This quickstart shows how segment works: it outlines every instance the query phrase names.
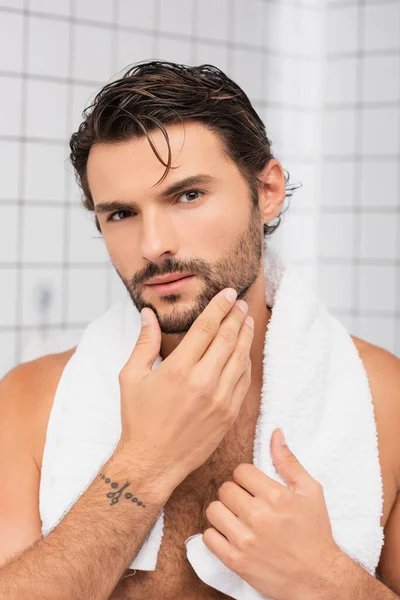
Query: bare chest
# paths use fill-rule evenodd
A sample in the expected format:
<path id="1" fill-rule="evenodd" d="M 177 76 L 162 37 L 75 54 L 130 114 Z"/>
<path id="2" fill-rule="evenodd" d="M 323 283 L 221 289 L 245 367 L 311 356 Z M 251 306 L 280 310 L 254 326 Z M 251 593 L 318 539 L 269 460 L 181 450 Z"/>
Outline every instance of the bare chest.
<path id="1" fill-rule="evenodd" d="M 133 600 L 145 598 L 149 600 L 155 600 L 161 597 L 165 600 L 200 600 L 229 599 L 230 597 L 207 585 L 200 580 L 187 558 L 185 540 L 196 533 L 202 533 L 210 526 L 205 511 L 211 502 L 218 499 L 218 490 L 224 481 L 232 479 L 232 472 L 239 463 L 253 461 L 253 444 L 256 420 L 252 419 L 241 432 L 240 438 L 233 431 L 229 439 L 225 439 L 205 464 L 187 477 L 171 496 L 164 508 L 164 527 L 162 541 L 158 555 L 156 571 L 138 571 L 132 576 L 121 579 L 111 598 L 115 600 Z"/>

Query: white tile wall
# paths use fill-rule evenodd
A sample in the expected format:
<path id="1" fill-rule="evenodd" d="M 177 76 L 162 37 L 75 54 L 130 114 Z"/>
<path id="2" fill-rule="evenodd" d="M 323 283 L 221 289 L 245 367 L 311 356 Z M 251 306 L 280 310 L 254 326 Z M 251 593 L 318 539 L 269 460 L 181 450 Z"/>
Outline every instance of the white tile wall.
<path id="1" fill-rule="evenodd" d="M 23 278 L 21 292 L 22 312 L 21 325 L 26 327 L 29 326 L 35 326 L 39 332 L 44 324 L 56 325 L 60 323 L 62 318 L 62 304 L 63 300 L 61 292 L 62 288 L 62 280 L 63 274 L 60 268 L 52 268 L 34 268 L 26 269 Z M 43 299 L 49 293 L 49 308 L 44 315 L 41 308 Z"/>
<path id="2" fill-rule="evenodd" d="M 290 179 L 294 181 L 301 181 L 302 186 L 297 189 L 295 194 L 291 200 L 291 207 L 300 211 L 303 209 L 307 210 L 310 215 L 311 211 L 315 208 L 315 201 L 317 189 L 317 184 L 315 174 L 315 166 L 311 163 L 301 165 L 289 159 L 285 164 L 285 168 L 290 172 Z M 291 212 L 290 209 L 287 214 Z"/>
<path id="3" fill-rule="evenodd" d="M 355 162 L 349 159 L 344 161 L 340 160 L 326 160 L 322 166 L 322 183 L 320 193 L 320 203 L 321 207 L 350 208 L 354 205 L 354 194 L 355 168 Z"/>
<path id="4" fill-rule="evenodd" d="M 117 39 L 118 40 L 117 55 L 118 64 L 121 69 L 129 65 L 133 62 L 152 58 L 154 53 L 154 36 L 146 33 L 142 33 L 135 31 L 119 31 Z"/>
<path id="5" fill-rule="evenodd" d="M 137 2 L 130 0 L 121 0 L 115 2 L 115 6 L 117 14 L 117 23 L 122 26 L 140 28 L 150 30 L 154 28 L 155 19 L 156 13 L 155 0 L 147 0 L 139 5 Z"/>
<path id="6" fill-rule="evenodd" d="M 398 108 L 392 108 L 384 106 L 379 108 L 378 107 L 361 109 L 360 112 L 362 121 L 361 130 L 361 136 L 360 153 L 364 155 L 384 155 L 397 154 L 399 151 L 399 112 Z"/>
<path id="7" fill-rule="evenodd" d="M 400 290 L 400 214 L 398 176 L 399 171 L 400 27 L 400 2 L 375 2 L 367 0 L 357 3 L 328 1 L 325 15 L 327 36 L 326 55 L 327 67 L 324 80 L 323 140 L 322 144 L 324 158 L 321 182 L 321 212 L 319 220 L 320 289 L 329 308 L 335 312 L 351 332 L 400 356 L 399 298 Z"/>
<path id="8" fill-rule="evenodd" d="M 299 67 L 298 62 L 294 57 L 288 56 L 284 56 L 278 61 L 275 56 L 268 54 L 264 56 L 263 94 L 268 98 L 268 102 L 273 103 L 282 104 L 292 103 L 294 87 L 293 82 L 295 69 Z M 289 97 L 285 92 L 285 90 L 291 91 Z"/>
<path id="9" fill-rule="evenodd" d="M 400 3 L 396 1 L 387 3 L 381 2 L 365 6 L 365 34 L 364 32 L 365 46 L 370 50 L 385 50 L 389 48 L 400 49 Z"/>
<path id="10" fill-rule="evenodd" d="M 17 325 L 16 299 L 17 297 L 17 278 L 18 272 L 14 269 L 0 267 L 1 283 L 1 288 L 4 292 L 0 294 L 0 327 L 8 327 Z"/>
<path id="11" fill-rule="evenodd" d="M 229 39 L 229 16 L 230 0 L 220 0 L 216 3 L 215 0 L 203 0 L 197 4 L 197 18 L 195 22 L 196 33 L 200 38 L 226 41 Z M 210 47 L 211 52 L 214 47 Z"/>
<path id="12" fill-rule="evenodd" d="M 384 161 L 370 160 L 364 159 L 360 167 L 360 204 L 365 207 L 394 207 L 398 206 L 398 160 L 388 157 Z"/>
<path id="13" fill-rule="evenodd" d="M 189 36 L 192 30 L 192 22 L 193 0 L 170 0 L 167 2 L 162 2 L 158 5 L 160 13 L 159 20 L 160 28 L 160 32 L 177 33 L 187 36 Z"/>
<path id="14" fill-rule="evenodd" d="M 395 348 L 396 344 L 396 331 L 391 319 L 386 319 L 379 316 L 368 315 L 368 316 L 353 317 L 353 323 L 351 327 L 352 334 L 362 339 L 368 339 L 369 342 L 385 349 Z"/>
<path id="15" fill-rule="evenodd" d="M 18 195 L 18 185 L 20 174 L 20 165 L 19 161 L 20 157 L 20 150 L 21 146 L 19 142 L 6 140 L 7 141 L 0 141 L 0 163 L 2 167 L 0 193 L 0 199 L 17 199 Z"/>
<path id="16" fill-rule="evenodd" d="M 84 208 L 76 204 L 72 206 L 68 213 L 69 225 L 69 229 L 71 233 L 71 244 L 69 244 L 68 261 L 72 263 L 99 263 L 104 265 L 110 260 L 103 240 L 94 225 L 94 218 L 92 213 L 88 213 Z"/>
<path id="17" fill-rule="evenodd" d="M 78 0 L 80 1 L 75 3 L 75 14 L 78 19 L 84 19 L 96 21 L 102 21 L 108 24 L 113 21 L 113 0 L 101 0 L 100 2 L 97 0 Z"/>
<path id="18" fill-rule="evenodd" d="M 20 8 L 19 9 L 23 8 L 24 2 L 24 0 L 0 0 L 0 7 L 6 7 L 16 9 Z"/>
<path id="19" fill-rule="evenodd" d="M 161 59 L 174 62 L 186 63 L 186 64 L 190 63 L 192 50 L 191 47 L 191 43 L 189 39 L 176 39 L 169 37 L 163 37 L 165 36 L 159 38 L 158 43 L 158 49 L 155 53 L 155 58 Z"/>
<path id="20" fill-rule="evenodd" d="M 290 154 L 301 159 L 301 157 L 314 158 L 318 152 L 320 128 L 318 126 L 318 113 L 310 112 L 303 112 L 294 116 L 293 131 L 293 136 Z"/>
<path id="21" fill-rule="evenodd" d="M 99 315 L 103 313 L 107 310 L 107 291 L 108 281 L 106 268 L 76 268 L 70 267 L 68 271 L 68 296 L 67 300 L 68 312 L 68 320 L 73 323 L 87 322 Z"/>
<path id="22" fill-rule="evenodd" d="M 52 264 L 62 262 L 63 252 L 63 247 L 60 241 L 63 237 L 64 215 L 64 211 L 57 206 L 54 201 L 47 206 L 26 206 L 24 209 L 24 214 L 21 225 L 22 233 L 22 260 L 26 263 L 33 263 Z"/>
<path id="23" fill-rule="evenodd" d="M 337 310 L 345 310 L 352 305 L 352 292 L 353 274 L 351 264 L 340 263 L 334 264 L 324 263 L 319 270 L 319 288 L 321 295 L 329 301 L 329 308 L 334 311 Z"/>
<path id="24" fill-rule="evenodd" d="M 394 312 L 396 309 L 396 267 L 389 265 L 359 265 L 359 308 L 362 310 L 387 311 Z"/>
<path id="25" fill-rule="evenodd" d="M 353 257 L 354 234 L 354 222 L 358 215 L 350 214 L 322 214 L 320 218 L 318 233 L 320 258 L 325 259 L 345 259 L 349 260 Z"/>
<path id="26" fill-rule="evenodd" d="M 77 130 L 83 119 L 82 114 L 83 110 L 91 104 L 94 100 L 95 95 L 99 88 L 94 84 L 85 82 L 85 84 L 77 84 L 73 86 L 72 91 L 71 108 L 72 114 L 69 115 L 70 120 L 69 124 L 71 128 L 71 132 Z"/>
<path id="27" fill-rule="evenodd" d="M 296 212 L 295 206 L 294 209 L 287 212 L 282 220 L 282 231 L 284 231 L 285 239 L 287 245 L 290 250 L 291 257 L 296 257 L 296 261 L 300 263 L 308 262 L 312 263 L 316 255 L 316 237 L 317 233 L 314 221 L 315 216 L 303 215 Z"/>
<path id="28" fill-rule="evenodd" d="M 240 0 L 233 0 L 234 6 L 234 12 L 233 41 L 248 45 L 250 43 L 261 47 L 263 36 L 263 4 L 262 0 L 252 0 L 249 2 L 243 2 Z M 249 31 L 253 32 L 251 38 L 249 38 Z"/>
<path id="29" fill-rule="evenodd" d="M 22 91 L 22 81 L 20 77 L 8 76 L 4 75 L 2 79 L 2 83 L 5 91 L 0 96 L 0 129 L 1 135 L 14 136 L 19 136 L 21 132 L 21 113 Z"/>
<path id="30" fill-rule="evenodd" d="M 0 270 L 2 264 L 7 263 L 11 264 L 16 262 L 18 254 L 17 245 L 17 241 L 19 218 L 19 212 L 17 204 L 9 205 L 0 205 Z"/>
<path id="31" fill-rule="evenodd" d="M 56 77 L 65 77 L 68 72 L 70 24 L 67 21 L 33 16 L 30 16 L 27 21 L 29 29 L 28 41 L 27 68 L 30 73 Z"/>
<path id="32" fill-rule="evenodd" d="M 400 84 L 400 56 L 387 56 L 366 56 L 363 62 L 363 83 L 362 92 L 363 98 L 368 98 L 368 102 L 395 102 L 399 100 Z"/>
<path id="33" fill-rule="evenodd" d="M 264 23 L 264 34 L 263 39 L 265 48 L 276 53 L 286 53 L 294 48 L 296 52 L 302 51 L 301 45 L 297 43 L 300 20 L 305 21 L 313 16 L 309 10 L 305 13 L 300 13 L 300 19 L 298 17 L 299 15 L 295 5 L 291 6 L 283 2 L 264 2 L 263 6 L 264 10 L 263 25 Z M 315 52 L 315 45 L 311 51 Z"/>
<path id="34" fill-rule="evenodd" d="M 394 261 L 398 258 L 397 233 L 399 224 L 397 214 L 383 214 L 376 213 L 372 214 L 359 214 L 355 217 L 360 220 L 360 227 L 361 235 L 359 252 L 360 258 L 367 259 L 386 259 Z"/>
<path id="35" fill-rule="evenodd" d="M 26 123 L 26 133 L 28 137 L 64 140 L 68 134 L 67 123 L 68 87 L 67 83 L 43 81 L 31 79 L 27 83 L 26 96 L 27 100 Z"/>
<path id="36" fill-rule="evenodd" d="M 9 72 L 20 71 L 22 68 L 23 52 L 23 18 L 21 14 L 2 12 L 0 20 L 0 69 L 4 71 L 11 71 Z"/>
<path id="37" fill-rule="evenodd" d="M 10 370 L 15 366 L 15 359 L 17 348 L 16 342 L 17 338 L 14 331 L 0 330 L 0 337 L 1 359 L 1 364 L 2 374 L 4 374 Z"/>
<path id="38" fill-rule="evenodd" d="M 112 303 L 119 301 L 126 297 L 127 291 L 121 280 L 114 269 L 107 272 L 107 280 L 106 284 L 108 288 L 109 294 L 109 302 Z"/>
<path id="39" fill-rule="evenodd" d="M 239 49 L 233 49 L 232 56 L 233 67 L 231 71 L 228 68 L 228 73 L 242 88 L 247 90 L 249 97 L 258 100 L 262 99 L 262 80 L 263 58 L 261 52 L 241 48 Z M 251 69 L 247 68 L 249 64 L 253 65 Z"/>
<path id="40" fill-rule="evenodd" d="M 67 156 L 67 150 L 63 144 L 47 142 L 45 143 L 32 141 L 25 144 L 25 167 L 23 193 L 23 198 L 27 200 L 37 200 L 53 202 L 61 202 L 63 198 L 63 193 L 65 181 L 65 167 L 64 162 Z"/>
<path id="41" fill-rule="evenodd" d="M 326 21 L 326 49 L 327 53 L 337 53 L 342 54 L 350 52 L 354 52 L 357 48 L 357 40 L 358 10 L 356 6 L 346 6 L 345 4 L 339 7 L 328 5 L 328 13 Z"/>
<path id="42" fill-rule="evenodd" d="M 35 328 L 32 332 L 32 328 L 28 328 L 21 332 L 22 349 L 21 362 L 31 361 L 44 355 L 62 352 L 67 348 L 71 348 L 77 345 L 85 328 L 75 328 L 70 325 L 68 329 L 51 325 L 39 331 Z"/>
<path id="43" fill-rule="evenodd" d="M 69 16 L 71 13 L 71 2 L 68 0 L 58 0 L 55 3 L 54 0 L 30 0 L 29 6 L 30 10 L 35 11 L 41 12 L 47 14 L 53 14 Z M 81 0 L 82 5 L 84 2 Z"/>
<path id="44" fill-rule="evenodd" d="M 112 71 L 112 29 L 95 27 L 91 25 L 77 24 L 75 28 L 73 58 L 73 76 L 77 79 L 90 82 L 105 82 L 110 79 Z"/>
<path id="45" fill-rule="evenodd" d="M 324 99 L 326 104 L 343 104 L 356 102 L 356 89 L 357 81 L 356 72 L 357 62 L 355 58 L 344 58 L 341 60 L 327 60 L 324 74 Z"/>
<path id="46" fill-rule="evenodd" d="M 356 118 L 354 110 L 346 109 L 338 111 L 332 111 L 327 112 L 324 119 L 322 145 L 325 155 L 334 156 L 351 155 L 355 153 L 356 135 Z M 342 125 L 338 129 L 338 120 Z"/>
<path id="47" fill-rule="evenodd" d="M 217 64 L 224 71 L 226 71 L 228 67 L 228 55 L 229 57 L 228 49 L 224 46 L 220 46 L 212 45 L 208 43 L 200 42 L 194 45 L 194 60 L 196 64 Z"/>
<path id="48" fill-rule="evenodd" d="M 309 109 L 309 116 L 315 120 L 318 116 L 318 112 L 320 108 L 321 100 L 321 81 L 322 77 L 320 73 L 320 61 L 315 61 L 297 60 L 297 65 L 292 58 L 295 67 L 292 70 L 293 85 L 291 89 L 289 97 L 296 100 L 296 105 Z M 318 83 L 313 84 L 314 80 Z M 285 100 L 287 103 L 288 97 Z"/>

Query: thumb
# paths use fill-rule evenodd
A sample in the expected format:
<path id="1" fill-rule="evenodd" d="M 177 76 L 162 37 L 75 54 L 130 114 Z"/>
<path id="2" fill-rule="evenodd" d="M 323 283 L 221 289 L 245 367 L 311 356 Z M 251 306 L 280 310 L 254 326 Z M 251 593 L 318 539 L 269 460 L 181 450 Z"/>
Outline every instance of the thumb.
<path id="1" fill-rule="evenodd" d="M 271 452 L 274 463 L 278 472 L 288 485 L 288 486 L 292 491 L 305 492 L 308 486 L 311 476 L 290 449 L 287 444 L 282 429 L 275 429 L 271 438 Z"/>
<path id="2" fill-rule="evenodd" d="M 134 348 L 126 366 L 129 371 L 139 371 L 142 375 L 144 370 L 150 370 L 160 351 L 161 341 L 161 331 L 156 314 L 148 307 L 144 307 L 141 312 L 141 318 L 142 326 Z"/>

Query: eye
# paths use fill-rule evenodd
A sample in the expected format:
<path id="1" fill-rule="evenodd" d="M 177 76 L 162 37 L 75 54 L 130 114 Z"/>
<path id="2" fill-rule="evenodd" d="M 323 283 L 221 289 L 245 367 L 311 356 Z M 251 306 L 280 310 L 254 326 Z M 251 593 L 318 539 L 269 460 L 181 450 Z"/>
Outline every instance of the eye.
<path id="1" fill-rule="evenodd" d="M 116 211 L 108 216 L 107 221 L 107 222 L 111 221 L 113 222 L 117 222 L 112 218 L 116 215 L 126 214 L 130 215 L 131 213 L 131 211 L 125 210 L 118 210 L 120 211 Z M 118 219 L 118 221 L 121 221 L 126 219 L 121 218 L 123 219 Z"/>
<path id="2" fill-rule="evenodd" d="M 201 198 L 204 194 L 205 193 L 199 190 L 193 189 L 194 190 L 190 190 L 186 191 L 179 196 L 178 195 L 178 199 L 179 199 L 184 196 L 193 195 L 191 194 L 200 195 Z M 197 202 L 200 198 L 199 197 L 193 198 L 193 197 L 188 199 L 191 201 L 187 202 L 187 204 L 193 204 Z"/>

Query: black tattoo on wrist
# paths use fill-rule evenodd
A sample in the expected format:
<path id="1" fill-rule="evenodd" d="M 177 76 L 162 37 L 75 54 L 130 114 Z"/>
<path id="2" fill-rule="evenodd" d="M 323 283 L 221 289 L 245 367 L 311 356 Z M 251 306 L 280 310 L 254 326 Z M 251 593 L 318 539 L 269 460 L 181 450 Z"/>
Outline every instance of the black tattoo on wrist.
<path id="1" fill-rule="evenodd" d="M 126 488 L 130 486 L 130 482 L 126 482 L 124 485 L 119 488 L 119 484 L 113 481 L 109 478 L 103 473 L 99 473 L 100 479 L 104 480 L 105 483 L 110 485 L 116 491 L 107 493 L 107 497 L 111 499 L 110 505 L 114 505 L 118 503 L 121 496 L 130 501 L 144 508 L 146 508 L 142 501 L 139 501 L 137 497 L 134 497 L 132 493 L 129 492 L 123 493 Z"/>

